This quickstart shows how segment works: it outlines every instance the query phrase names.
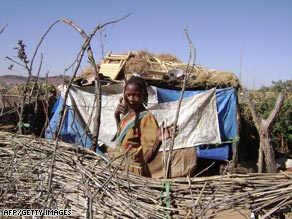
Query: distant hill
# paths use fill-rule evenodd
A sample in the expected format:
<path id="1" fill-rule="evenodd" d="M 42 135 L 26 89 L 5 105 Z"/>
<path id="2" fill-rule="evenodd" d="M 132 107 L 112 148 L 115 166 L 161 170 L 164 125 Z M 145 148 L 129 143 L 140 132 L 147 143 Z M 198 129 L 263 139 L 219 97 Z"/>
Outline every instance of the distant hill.
<path id="1" fill-rule="evenodd" d="M 2 75 L 4 76 L 0 76 L 0 88 L 7 88 L 9 89 L 15 86 L 16 85 L 22 84 L 27 82 L 27 77 L 15 75 Z M 48 77 L 48 84 L 51 85 L 57 86 L 63 83 L 64 79 L 64 76 L 60 75 L 56 76 L 52 76 Z M 45 77 L 39 77 L 38 79 L 38 83 L 39 82 L 45 83 Z M 70 78 L 69 76 L 65 76 L 65 80 L 67 81 L 71 79 Z M 35 80 L 35 77 L 34 78 Z"/>

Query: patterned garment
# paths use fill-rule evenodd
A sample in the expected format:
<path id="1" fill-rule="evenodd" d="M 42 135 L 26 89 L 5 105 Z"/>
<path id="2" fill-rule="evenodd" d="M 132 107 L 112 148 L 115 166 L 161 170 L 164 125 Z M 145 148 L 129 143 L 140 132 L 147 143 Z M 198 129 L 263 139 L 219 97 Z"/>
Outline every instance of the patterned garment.
<path id="1" fill-rule="evenodd" d="M 119 130 L 114 140 L 116 141 L 116 147 L 114 153 L 114 157 L 120 157 L 119 159 L 121 162 L 122 169 L 136 174 L 151 177 L 148 165 L 144 160 L 144 155 L 150 150 L 151 150 L 155 143 L 157 135 L 158 124 L 156 119 L 151 112 L 146 110 L 141 112 L 136 117 L 135 115 L 129 120 L 125 122 L 126 114 L 122 119 L 119 126 Z"/>

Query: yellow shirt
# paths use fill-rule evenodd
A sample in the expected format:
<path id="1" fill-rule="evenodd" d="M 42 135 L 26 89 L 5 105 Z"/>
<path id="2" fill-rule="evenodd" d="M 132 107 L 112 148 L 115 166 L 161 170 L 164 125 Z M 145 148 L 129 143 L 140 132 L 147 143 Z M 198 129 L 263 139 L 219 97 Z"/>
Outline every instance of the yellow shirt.
<path id="1" fill-rule="evenodd" d="M 158 124 L 156 119 L 152 113 L 146 110 L 134 116 L 130 120 L 126 121 L 125 120 L 126 115 L 121 121 L 120 126 L 120 130 L 117 136 L 117 145 L 115 149 L 114 157 L 121 156 L 120 159 L 122 163 L 122 169 L 136 174 L 150 177 L 150 172 L 147 164 L 144 160 L 144 155 L 150 150 L 151 150 L 155 143 L 157 135 Z"/>

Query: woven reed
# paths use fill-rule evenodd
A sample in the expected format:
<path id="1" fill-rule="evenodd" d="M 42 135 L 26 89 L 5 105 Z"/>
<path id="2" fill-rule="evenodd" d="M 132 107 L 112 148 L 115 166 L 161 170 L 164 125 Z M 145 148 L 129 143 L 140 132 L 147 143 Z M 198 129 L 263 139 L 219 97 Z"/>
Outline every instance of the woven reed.
<path id="1" fill-rule="evenodd" d="M 84 148 L 61 142 L 57 144 L 56 158 L 52 178 L 50 178 L 52 159 L 56 142 L 45 139 L 37 139 L 31 136 L 18 135 L 0 131 L 0 209 L 14 208 L 43 209 L 71 209 L 73 214 L 70 218 L 87 218 L 91 211 L 94 218 L 207 218 L 225 211 L 248 209 L 267 218 L 278 212 L 290 212 L 292 205 L 292 173 L 286 172 L 275 174 L 249 174 L 245 175 L 229 174 L 218 176 L 169 179 L 170 185 L 170 208 L 165 207 L 167 194 L 163 185 L 166 180 L 146 178 L 122 172 L 113 165 L 108 163 L 99 155 Z M 48 179 L 52 179 L 52 188 L 48 187 Z"/>

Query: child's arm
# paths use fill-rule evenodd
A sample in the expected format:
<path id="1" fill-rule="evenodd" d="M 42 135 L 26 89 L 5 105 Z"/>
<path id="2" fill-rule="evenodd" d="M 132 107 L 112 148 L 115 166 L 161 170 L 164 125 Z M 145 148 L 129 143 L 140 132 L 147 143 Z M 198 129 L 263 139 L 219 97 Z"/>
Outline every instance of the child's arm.
<path id="1" fill-rule="evenodd" d="M 117 129 L 119 125 L 121 120 L 121 115 L 124 114 L 125 116 L 127 108 L 125 102 L 124 103 L 123 98 L 121 98 L 119 104 L 118 104 L 114 113 L 115 118 L 116 122 Z"/>
<path id="2" fill-rule="evenodd" d="M 173 133 L 173 124 L 170 125 L 165 128 L 164 128 L 159 127 L 157 131 L 157 135 L 156 140 L 152 148 L 144 155 L 144 159 L 146 163 L 147 163 L 151 162 L 156 155 L 159 149 L 162 142 L 163 138 L 168 139 L 172 137 Z M 161 126 L 163 127 L 163 125 Z"/>

